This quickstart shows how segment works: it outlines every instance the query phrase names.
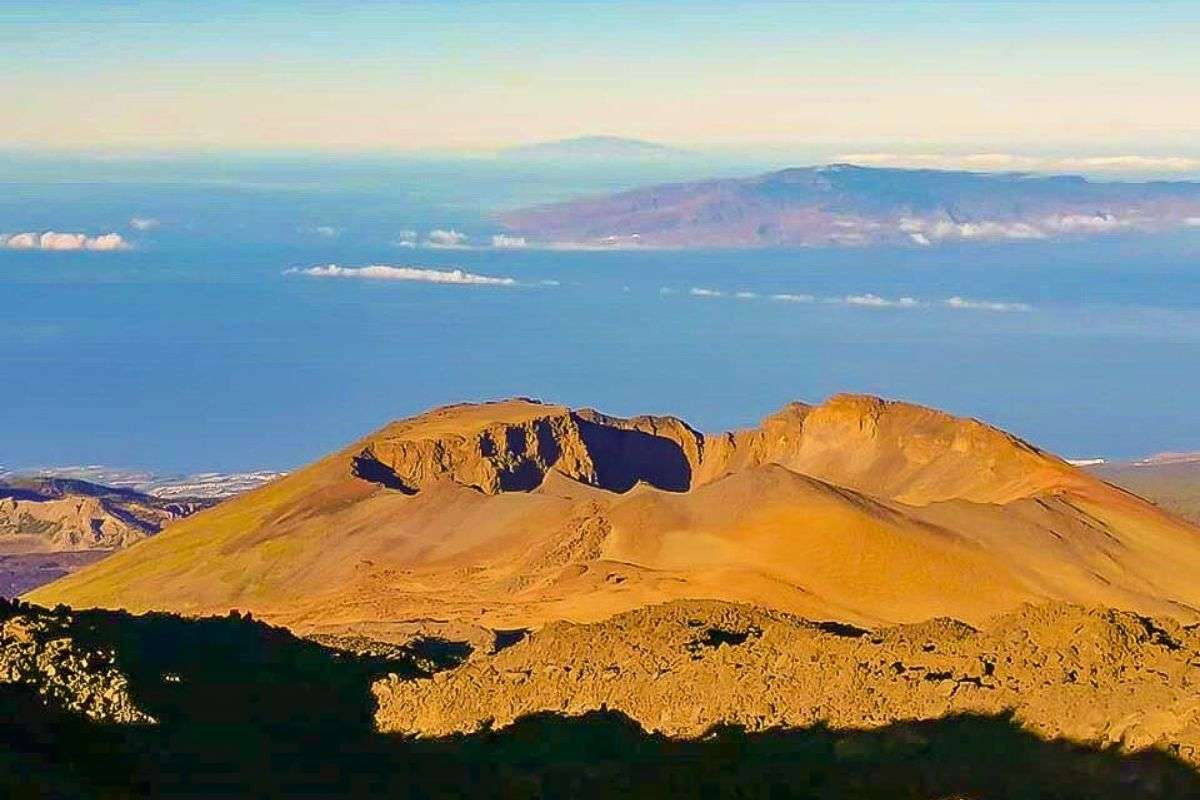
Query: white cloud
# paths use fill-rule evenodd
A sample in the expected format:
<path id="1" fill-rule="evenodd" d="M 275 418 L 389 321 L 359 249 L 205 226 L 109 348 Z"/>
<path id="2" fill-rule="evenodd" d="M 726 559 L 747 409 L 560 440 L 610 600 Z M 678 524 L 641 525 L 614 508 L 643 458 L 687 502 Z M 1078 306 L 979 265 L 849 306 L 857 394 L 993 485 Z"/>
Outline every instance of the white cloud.
<path id="1" fill-rule="evenodd" d="M 819 298 L 811 294 L 789 293 L 780 293 L 765 295 L 750 291 L 741 291 L 729 293 L 702 287 L 694 287 L 686 291 L 689 295 L 702 298 L 715 298 L 726 297 L 745 300 L 768 300 L 778 302 L 807 304 L 812 303 L 869 308 L 928 309 L 938 305 L 948 308 L 959 310 L 997 312 L 1027 312 L 1035 310 L 1027 303 L 969 299 L 957 295 L 936 303 L 926 301 L 910 296 L 891 298 L 871 292 L 835 297 Z M 658 292 L 664 296 L 678 294 L 676 289 L 669 287 L 661 287 Z"/>
<path id="2" fill-rule="evenodd" d="M 983 221 L 970 223 L 961 223 L 956 226 L 957 235 L 965 239 L 1038 239 L 1045 238 L 1046 234 L 1038 228 L 1028 223 L 1022 222 L 1008 222 Z"/>
<path id="3" fill-rule="evenodd" d="M 1200 159 L 1191 157 L 1166 156 L 1118 155 L 1116 156 L 1095 156 L 1057 159 L 1057 163 L 1068 169 L 1088 169 L 1122 171 L 1169 171 L 1188 172 L 1200 170 Z"/>
<path id="4" fill-rule="evenodd" d="M 546 280 L 542 280 L 538 282 L 538 285 L 550 287 L 556 287 L 561 285 L 559 280 L 548 279 Z"/>
<path id="5" fill-rule="evenodd" d="M 898 224 L 900 231 L 908 234 L 909 238 L 917 244 L 924 246 L 936 241 L 951 239 L 993 240 L 1000 239 L 1046 239 L 1046 232 L 1027 222 L 976 221 L 959 223 L 946 219 L 901 218 Z"/>
<path id="6" fill-rule="evenodd" d="M 117 233 L 105 234 L 85 240 L 85 245 L 86 249 L 95 250 L 106 250 L 108 251 L 129 249 L 130 245 Z"/>
<path id="7" fill-rule="evenodd" d="M 0 248 L 23 250 L 66 251 L 115 251 L 131 249 L 131 245 L 119 234 L 113 233 L 90 236 L 83 233 L 67 233 L 48 231 L 40 234 L 32 232 L 10 234 L 0 234 Z"/>
<path id="8" fill-rule="evenodd" d="M 842 154 L 836 157 L 836 161 L 868 166 L 927 169 L 949 169 L 995 171 L 1070 171 L 1093 172 L 1200 172 L 1200 158 L 1180 156 L 1115 155 L 1101 156 L 1041 156 L 1006 153 L 910 153 L 870 152 Z"/>
<path id="9" fill-rule="evenodd" d="M 0 245 L 9 249 L 37 249 L 40 245 L 37 234 L 29 233 L 21 233 L 19 234 L 0 234 Z"/>
<path id="10" fill-rule="evenodd" d="M 132 228 L 138 231 L 147 231 L 159 226 L 159 220 L 152 218 L 135 216 L 131 218 L 129 223 Z"/>
<path id="11" fill-rule="evenodd" d="M 982 310 L 1000 312 L 1024 312 L 1033 311 L 1032 306 L 1022 303 L 1004 302 L 966 299 L 960 296 L 955 296 L 943 301 L 945 306 L 956 309 L 973 310 Z"/>
<path id="12" fill-rule="evenodd" d="M 448 249 L 465 247 L 469 236 L 455 230 L 434 229 L 427 234 L 426 241 L 427 246 L 434 248 L 443 248 Z"/>
<path id="13" fill-rule="evenodd" d="M 87 247 L 89 239 L 84 233 L 60 233 L 51 231 L 42 234 L 39 239 L 38 248 L 44 250 L 64 251 L 81 250 Z"/>
<path id="14" fill-rule="evenodd" d="M 926 169 L 973 169 L 994 170 L 1031 169 L 1039 160 L 1033 157 L 1000 153 L 951 154 L 941 153 L 911 153 L 870 152 L 842 154 L 836 157 L 836 161 L 868 166 Z"/>
<path id="15" fill-rule="evenodd" d="M 1075 214 L 1050 217 L 1044 219 L 1041 224 L 1046 227 L 1057 232 L 1070 232 L 1101 233 L 1134 226 L 1135 221 L 1131 219 L 1119 218 L 1111 214 L 1098 213 L 1090 215 Z"/>
<path id="16" fill-rule="evenodd" d="M 924 305 L 914 298 L 905 296 L 897 299 L 890 299 L 871 293 L 855 295 L 850 295 L 838 301 L 847 305 L 880 308 L 890 307 L 899 308 L 913 308 Z"/>
<path id="17" fill-rule="evenodd" d="M 324 225 L 315 227 L 313 230 L 317 235 L 326 238 L 335 238 L 340 235 L 341 229 L 336 227 Z"/>
<path id="18" fill-rule="evenodd" d="M 376 265 L 359 268 L 347 268 L 332 264 L 304 269 L 294 268 L 285 271 L 284 274 L 296 274 L 318 277 L 354 278 L 374 280 L 409 281 L 442 284 L 493 286 L 517 286 L 517 281 L 510 277 L 497 277 L 471 273 L 460 269 L 442 270 L 417 267 Z"/>
<path id="19" fill-rule="evenodd" d="M 957 222 L 947 219 L 901 218 L 897 224 L 898 228 L 917 244 L 924 246 L 937 242 L 956 239 L 965 240 L 1041 240 L 1057 235 L 1086 234 L 1099 234 L 1123 230 L 1153 227 L 1153 221 L 1135 217 L 1121 217 L 1108 213 L 1068 214 L 1054 215 L 1031 221 L 1004 221 L 986 220 L 967 222 Z"/>
<path id="20" fill-rule="evenodd" d="M 519 249 L 524 248 L 528 245 L 525 237 L 500 234 L 491 236 L 492 247 L 503 249 Z"/>
<path id="21" fill-rule="evenodd" d="M 1191 227 L 1200 227 L 1200 217 L 1188 217 L 1183 220 L 1184 224 Z"/>

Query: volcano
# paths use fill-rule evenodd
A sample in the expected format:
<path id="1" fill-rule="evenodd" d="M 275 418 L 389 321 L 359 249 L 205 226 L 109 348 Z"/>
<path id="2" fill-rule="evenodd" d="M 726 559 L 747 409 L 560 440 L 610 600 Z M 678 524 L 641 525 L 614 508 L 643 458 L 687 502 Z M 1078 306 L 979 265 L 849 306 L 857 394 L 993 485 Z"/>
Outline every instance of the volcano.
<path id="1" fill-rule="evenodd" d="M 751 429 L 707 435 L 670 416 L 617 417 L 524 399 L 443 407 L 384 427 L 343 449 L 284 477 L 170 526 L 166 531 L 27 595 L 34 603 L 204 615 L 237 609 L 302 634 L 357 634 L 386 640 L 409 635 L 417 628 L 465 626 L 497 632 L 540 627 L 556 620 L 587 624 L 668 601 L 725 601 L 859 626 L 902 624 L 948 616 L 979 627 L 1028 603 L 1059 601 L 1195 622 L 1200 619 L 1200 528 L 984 422 L 871 396 L 837 395 L 818 405 L 792 403 Z"/>

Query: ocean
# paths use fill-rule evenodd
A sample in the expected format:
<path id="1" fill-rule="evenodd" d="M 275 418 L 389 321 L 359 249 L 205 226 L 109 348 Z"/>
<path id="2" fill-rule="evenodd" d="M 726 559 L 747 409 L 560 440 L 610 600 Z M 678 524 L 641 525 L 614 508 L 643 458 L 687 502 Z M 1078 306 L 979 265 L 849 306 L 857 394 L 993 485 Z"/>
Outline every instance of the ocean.
<path id="1" fill-rule="evenodd" d="M 869 392 L 980 417 L 1067 457 L 1130 457 L 1166 450 L 1200 450 L 1200 228 L 1169 236 L 1109 236 L 1081 241 L 776 251 L 620 251 L 539 250 L 492 238 L 498 209 L 664 180 L 737 173 L 731 164 L 558 165 L 481 159 L 196 157 L 149 160 L 9 155 L 0 160 L 0 234 L 47 230 L 120 234 L 132 247 L 120 252 L 0 250 L 1 465 L 9 469 L 95 463 L 167 473 L 293 468 L 392 420 L 444 403 L 523 395 L 621 414 L 672 413 L 707 431 L 747 426 L 790 400 L 817 401 L 837 391 Z M 373 265 L 435 272 L 309 274 L 329 264 L 351 270 Z"/>

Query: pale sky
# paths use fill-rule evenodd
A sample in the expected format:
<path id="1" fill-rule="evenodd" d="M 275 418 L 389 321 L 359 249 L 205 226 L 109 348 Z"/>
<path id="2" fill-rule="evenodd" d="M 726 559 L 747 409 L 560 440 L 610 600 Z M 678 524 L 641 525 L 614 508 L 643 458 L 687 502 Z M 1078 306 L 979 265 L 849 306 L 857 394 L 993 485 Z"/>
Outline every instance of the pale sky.
<path id="1" fill-rule="evenodd" d="M 0 7 L 0 147 L 145 148 L 487 149 L 518 143 L 600 133 L 695 145 L 759 145 L 788 143 L 957 144 L 1030 149 L 1040 147 L 1170 151 L 1200 141 L 1200 2 L 679 2 L 405 2 L 36 2 L 6 0 Z"/>

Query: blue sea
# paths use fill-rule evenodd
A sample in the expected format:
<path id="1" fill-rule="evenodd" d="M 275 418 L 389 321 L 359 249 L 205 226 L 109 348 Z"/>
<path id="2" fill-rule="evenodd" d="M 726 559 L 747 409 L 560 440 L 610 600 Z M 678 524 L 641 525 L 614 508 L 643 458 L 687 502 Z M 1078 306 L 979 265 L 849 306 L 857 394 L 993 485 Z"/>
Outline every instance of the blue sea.
<path id="1" fill-rule="evenodd" d="M 0 250 L 0 465 L 10 468 L 98 463 L 163 472 L 293 468 L 394 419 L 443 403 L 524 395 L 621 414 L 672 413 L 707 431 L 749 425 L 791 399 L 816 401 L 838 391 L 872 392 L 983 418 L 1068 457 L 1130 457 L 1166 450 L 1200 450 L 1200 230 L 1168 237 L 1106 237 L 1082 241 L 746 252 L 592 252 L 491 246 L 497 210 L 652 182 L 701 177 L 701 165 L 508 163 L 498 160 L 227 156 L 88 159 L 11 154 L 0 158 L 0 234 L 47 230 L 121 234 L 132 248 L 121 252 Z M 332 264 L 352 269 L 375 265 L 468 273 L 509 282 L 481 285 L 309 275 L 303 270 Z M 432 231 L 455 232 L 459 247 L 428 247 Z M 709 165 L 708 171 L 734 175 L 737 165 Z"/>

